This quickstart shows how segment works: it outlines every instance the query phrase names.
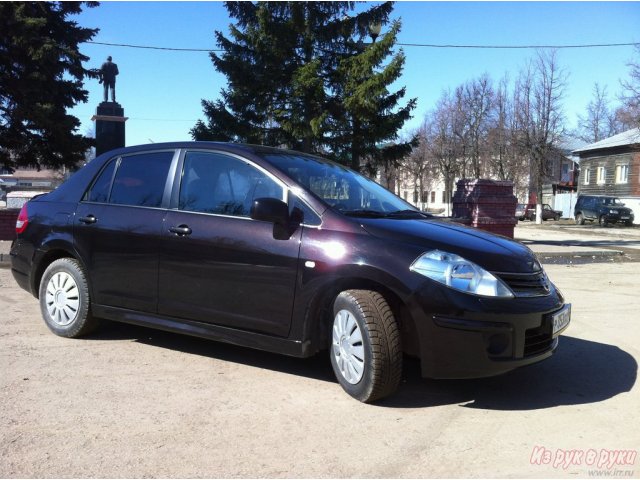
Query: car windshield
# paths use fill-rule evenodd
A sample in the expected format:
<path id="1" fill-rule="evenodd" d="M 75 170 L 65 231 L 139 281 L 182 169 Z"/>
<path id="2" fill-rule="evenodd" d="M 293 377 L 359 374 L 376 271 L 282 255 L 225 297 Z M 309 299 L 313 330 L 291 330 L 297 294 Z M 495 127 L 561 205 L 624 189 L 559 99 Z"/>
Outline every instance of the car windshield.
<path id="1" fill-rule="evenodd" d="M 425 215 L 424 214 L 377 183 L 339 164 L 316 157 L 289 153 L 268 153 L 261 156 L 294 179 L 303 187 L 310 191 L 332 208 L 348 215 L 359 216 L 381 216 Z"/>

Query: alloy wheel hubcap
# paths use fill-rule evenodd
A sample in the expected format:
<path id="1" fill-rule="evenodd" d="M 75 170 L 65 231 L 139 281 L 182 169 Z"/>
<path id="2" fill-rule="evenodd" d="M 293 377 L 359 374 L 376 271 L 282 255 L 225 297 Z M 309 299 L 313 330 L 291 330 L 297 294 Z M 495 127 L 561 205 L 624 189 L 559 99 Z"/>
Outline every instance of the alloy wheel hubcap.
<path id="1" fill-rule="evenodd" d="M 78 286 L 72 276 L 65 272 L 58 272 L 52 276 L 47 285 L 45 300 L 48 313 L 51 320 L 60 326 L 67 326 L 73 322 L 77 316 L 80 302 Z"/>
<path id="2" fill-rule="evenodd" d="M 332 350 L 335 362 L 341 374 L 346 381 L 351 384 L 356 384 L 363 378 L 365 357 L 362 333 L 353 315 L 348 310 L 342 310 L 337 313 L 333 323 Z"/>

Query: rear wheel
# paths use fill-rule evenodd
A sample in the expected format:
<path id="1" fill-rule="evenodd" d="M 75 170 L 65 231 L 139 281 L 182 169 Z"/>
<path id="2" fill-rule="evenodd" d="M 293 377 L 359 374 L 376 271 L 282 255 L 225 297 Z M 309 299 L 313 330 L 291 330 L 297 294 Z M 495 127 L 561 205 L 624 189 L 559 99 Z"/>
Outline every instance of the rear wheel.
<path id="1" fill-rule="evenodd" d="M 580 225 L 584 225 L 585 221 L 583 214 L 579 213 L 577 215 L 576 213 L 575 220 L 576 224 Z"/>
<path id="2" fill-rule="evenodd" d="M 70 258 L 61 258 L 51 263 L 45 271 L 41 280 L 39 291 L 39 298 L 42 316 L 50 330 L 57 335 L 69 338 L 73 338 L 88 334 L 98 326 L 98 321 L 91 316 L 90 309 L 90 300 L 87 280 L 81 265 L 77 260 Z"/>
<path id="3" fill-rule="evenodd" d="M 601 215 L 599 218 L 599 224 L 601 227 L 605 227 L 609 224 L 608 223 L 607 219 L 605 215 Z"/>
<path id="4" fill-rule="evenodd" d="M 399 329 L 391 309 L 383 296 L 376 292 L 365 290 L 348 290 L 339 294 L 334 303 L 334 316 L 330 357 L 334 372 L 343 389 L 351 396 L 363 402 L 372 402 L 394 393 L 399 384 L 402 370 L 402 352 Z"/>
<path id="5" fill-rule="evenodd" d="M 626 220 L 625 223 L 626 226 L 631 227 L 633 226 L 633 222 L 630 220 Z"/>

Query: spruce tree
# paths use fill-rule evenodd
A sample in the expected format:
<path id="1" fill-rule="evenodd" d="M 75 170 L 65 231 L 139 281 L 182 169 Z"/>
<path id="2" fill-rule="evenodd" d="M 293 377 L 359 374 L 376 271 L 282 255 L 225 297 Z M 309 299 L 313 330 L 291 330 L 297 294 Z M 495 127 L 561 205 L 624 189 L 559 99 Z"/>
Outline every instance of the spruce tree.
<path id="1" fill-rule="evenodd" d="M 84 159 L 85 152 L 91 145 L 91 140 L 77 133 L 80 123 L 76 117 L 67 114 L 67 109 L 88 99 L 88 92 L 83 89 L 83 78 L 89 73 L 81 64 L 89 59 L 80 53 L 79 44 L 92 38 L 98 30 L 81 27 L 67 17 L 81 13 L 82 2 L 1 2 L 0 7 L 0 165 L 13 169 L 19 166 L 45 166 L 49 167 L 72 166 Z M 89 2 L 87 6 L 96 6 L 96 2 Z"/>
<path id="2" fill-rule="evenodd" d="M 224 53 L 211 55 L 215 68 L 226 75 L 228 84 L 216 101 L 203 100 L 203 107 L 207 122 L 199 121 L 191 131 L 195 140 L 236 141 L 286 147 L 308 152 L 325 154 L 357 169 L 366 161 L 371 164 L 398 158 L 410 150 L 409 144 L 383 145 L 395 141 L 398 132 L 415 106 L 415 99 L 398 108 L 405 89 L 390 94 L 386 87 L 400 76 L 404 60 L 402 52 L 395 55 L 387 65 L 383 63 L 392 52 L 399 26 L 397 21 L 378 43 L 364 43 L 371 23 L 386 23 L 392 10 L 392 2 L 380 4 L 355 14 L 353 2 L 226 2 L 226 7 L 235 23 L 230 26 L 230 39 L 216 31 L 217 43 Z"/>

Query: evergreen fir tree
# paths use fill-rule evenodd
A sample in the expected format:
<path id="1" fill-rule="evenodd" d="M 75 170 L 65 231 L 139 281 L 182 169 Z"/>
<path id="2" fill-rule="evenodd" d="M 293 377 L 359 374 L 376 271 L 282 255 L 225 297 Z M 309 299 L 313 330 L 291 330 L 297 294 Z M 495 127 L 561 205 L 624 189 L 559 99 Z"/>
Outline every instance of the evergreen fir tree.
<path id="1" fill-rule="evenodd" d="M 96 29 L 82 28 L 67 17 L 81 13 L 82 2 L 1 2 L 0 7 L 0 164 L 12 169 L 24 165 L 57 167 L 65 165 L 71 166 L 82 160 L 92 141 L 77 133 L 80 123 L 77 118 L 66 113 L 67 109 L 88 99 L 88 92 L 83 89 L 83 79 L 88 73 L 81 64 L 89 59 L 80 53 L 78 45 L 90 39 L 97 33 Z M 96 2 L 88 2 L 87 6 L 96 6 Z"/>
<path id="2" fill-rule="evenodd" d="M 387 2 L 350 16 L 354 9 L 354 2 L 226 2 L 226 6 L 235 23 L 230 28 L 230 39 L 216 31 L 217 43 L 224 52 L 220 55 L 212 52 L 211 57 L 216 69 L 227 76 L 228 86 L 222 90 L 220 99 L 214 102 L 203 100 L 203 107 L 207 122 L 199 121 L 192 130 L 192 136 L 198 140 L 236 141 L 286 147 L 313 153 L 323 153 L 357 169 L 366 161 L 371 165 L 399 158 L 411 149 L 409 144 L 381 147 L 381 143 L 391 143 L 415 106 L 415 99 L 398 108 L 405 89 L 390 94 L 386 87 L 400 76 L 404 60 L 402 52 L 394 56 L 388 65 L 383 65 L 385 58 L 391 55 L 399 27 L 397 21 L 379 43 L 363 44 L 371 23 L 387 23 L 393 3 Z"/>

